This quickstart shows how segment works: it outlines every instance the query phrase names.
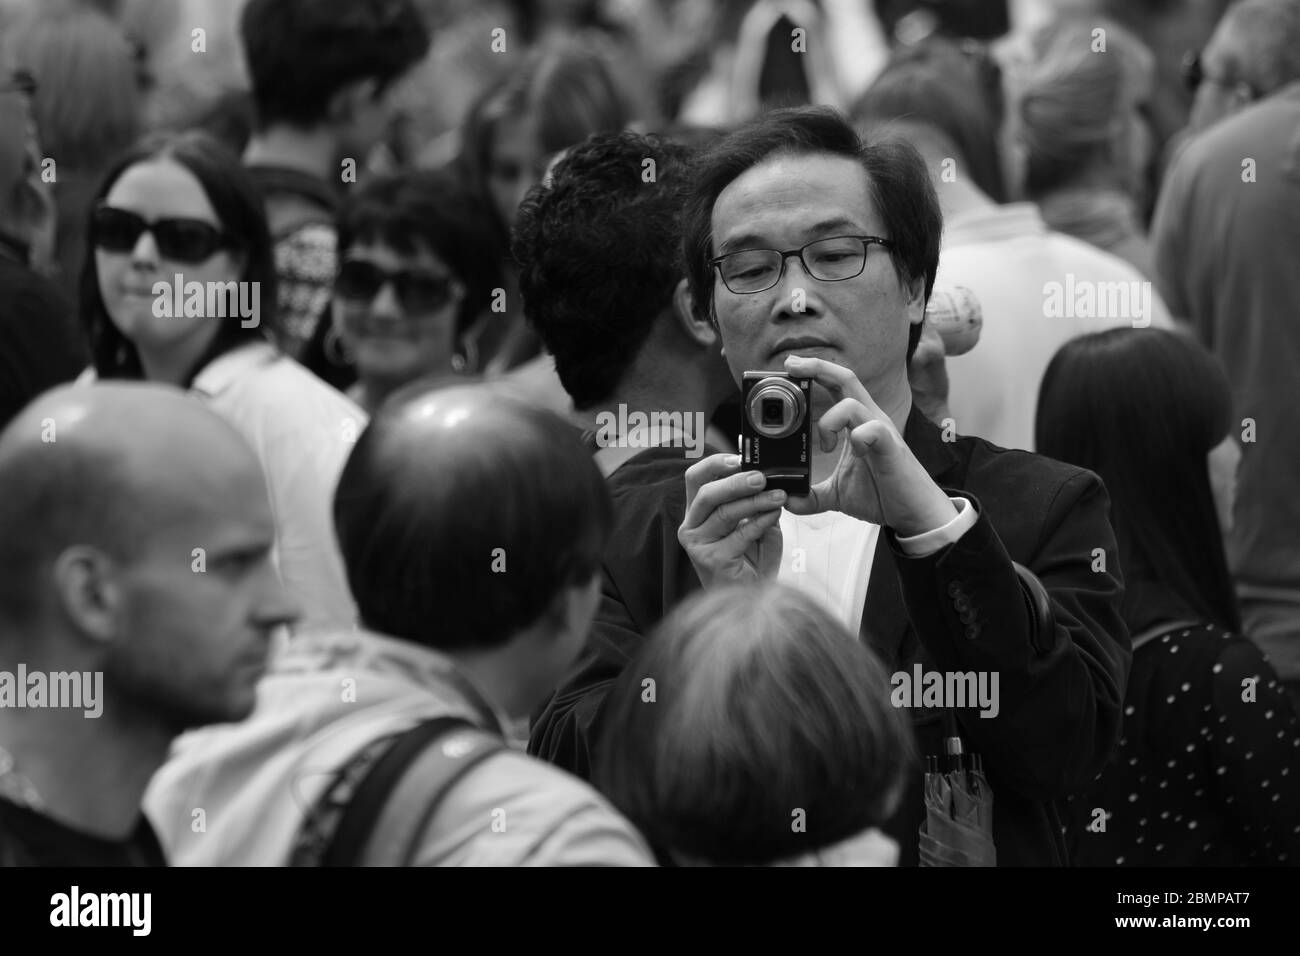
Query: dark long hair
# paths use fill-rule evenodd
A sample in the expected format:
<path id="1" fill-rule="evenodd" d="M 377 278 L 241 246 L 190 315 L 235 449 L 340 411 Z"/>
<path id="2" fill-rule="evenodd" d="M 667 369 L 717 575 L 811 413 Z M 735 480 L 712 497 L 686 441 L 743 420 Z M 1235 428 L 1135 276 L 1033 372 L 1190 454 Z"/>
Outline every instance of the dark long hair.
<path id="1" fill-rule="evenodd" d="M 1124 617 L 1131 627 L 1150 622 L 1142 618 L 1146 584 L 1162 585 L 1201 617 L 1233 632 L 1241 628 L 1210 484 L 1206 454 L 1228 434 L 1233 416 L 1229 387 L 1222 368 L 1209 352 L 1186 336 L 1165 330 L 1124 328 L 1099 332 L 1071 340 L 1058 351 L 1046 370 L 1039 393 L 1035 432 L 1036 448 L 1042 454 L 1090 469 L 1101 477 L 1109 491 L 1121 565 L 1126 579 Z"/>
<path id="2" fill-rule="evenodd" d="M 276 279 L 272 243 L 261 198 L 235 154 L 207 133 L 192 131 L 178 134 L 154 134 L 144 138 L 122 155 L 110 168 L 91 202 L 91 208 L 106 196 L 124 171 L 137 164 L 163 158 L 176 162 L 195 176 L 217 215 L 223 230 L 233 238 L 234 251 L 245 256 L 240 282 L 259 282 L 260 323 L 247 329 L 241 321 L 223 321 L 208 348 L 188 373 L 184 383 L 187 387 L 202 368 L 218 356 L 250 340 L 268 340 L 276 328 Z M 93 241 L 88 226 L 79 289 L 80 317 L 91 348 L 92 361 L 100 379 L 142 379 L 145 375 L 135 346 L 113 323 L 101 298 Z"/>

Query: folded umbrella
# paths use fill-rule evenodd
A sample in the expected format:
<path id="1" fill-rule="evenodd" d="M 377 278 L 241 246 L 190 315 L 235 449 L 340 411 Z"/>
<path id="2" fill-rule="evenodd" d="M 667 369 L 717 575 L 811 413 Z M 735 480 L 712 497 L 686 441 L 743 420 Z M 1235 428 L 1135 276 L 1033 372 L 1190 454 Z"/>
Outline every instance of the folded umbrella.
<path id="1" fill-rule="evenodd" d="M 979 755 L 965 755 L 960 737 L 949 737 L 946 742 L 948 770 L 942 770 L 941 757 L 928 756 L 923 790 L 926 807 L 926 818 L 919 830 L 919 857 L 921 866 L 996 866 L 996 852 L 992 836 L 992 792 L 984 773 Z"/>

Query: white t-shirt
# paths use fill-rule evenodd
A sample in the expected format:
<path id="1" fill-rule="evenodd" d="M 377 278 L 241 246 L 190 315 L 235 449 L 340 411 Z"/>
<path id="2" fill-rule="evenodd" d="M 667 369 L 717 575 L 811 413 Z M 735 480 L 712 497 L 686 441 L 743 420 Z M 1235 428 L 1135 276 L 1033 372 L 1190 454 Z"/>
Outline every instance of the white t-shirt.
<path id="1" fill-rule="evenodd" d="M 820 601 L 856 635 L 860 631 L 866 596 L 881 527 L 834 511 L 811 515 L 795 515 L 783 509 L 780 521 L 783 550 L 777 581 L 793 587 Z M 943 526 L 914 536 L 896 538 L 899 548 L 911 557 L 923 557 L 957 541 L 978 519 L 978 513 L 965 497 L 949 497 L 957 511 L 956 516 Z"/>
<path id="2" fill-rule="evenodd" d="M 1159 329 L 1174 325 L 1155 288 L 1129 262 L 1077 239 L 1048 229 L 1033 203 L 1014 203 L 952 217 L 946 224 L 935 286 L 964 286 L 972 290 L 982 305 L 983 325 L 979 342 L 966 354 L 948 358 L 949 406 L 958 434 L 978 436 L 1002 447 L 1033 450 L 1033 432 L 1039 387 L 1050 360 L 1064 343 L 1083 334 L 1136 324 L 1135 318 L 1113 313 L 1116 304 L 1142 309 L 1141 320 Z M 1075 308 L 1083 291 L 1096 294 L 1094 310 Z M 1059 291 L 1060 299 L 1049 304 L 1048 288 Z"/>
<path id="3" fill-rule="evenodd" d="M 783 553 L 777 580 L 804 592 L 821 602 L 855 634 L 859 633 L 867 588 L 881 527 L 838 512 L 825 512 L 813 515 L 795 515 L 783 510 L 780 520 L 783 542 Z"/>

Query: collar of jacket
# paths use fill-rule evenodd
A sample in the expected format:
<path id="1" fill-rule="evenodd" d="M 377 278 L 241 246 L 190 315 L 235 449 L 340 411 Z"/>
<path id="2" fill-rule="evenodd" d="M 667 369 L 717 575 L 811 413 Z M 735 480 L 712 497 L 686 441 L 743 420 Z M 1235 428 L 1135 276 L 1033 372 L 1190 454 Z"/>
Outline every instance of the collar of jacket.
<path id="1" fill-rule="evenodd" d="M 958 463 L 958 458 L 949 442 L 944 441 L 941 430 L 920 411 L 916 404 L 912 403 L 903 432 L 904 441 L 937 485 L 943 486 L 943 478 L 948 476 Z"/>
<path id="2" fill-rule="evenodd" d="M 488 696 L 447 655 L 411 642 L 360 629 L 348 631 L 308 631 L 295 635 L 286 648 L 277 654 L 272 667 L 277 674 L 309 673 L 345 669 L 382 675 L 438 692 L 439 696 L 455 695 L 474 710 L 480 727 L 504 736 L 509 723 L 508 717 L 492 704 Z"/>
<path id="3" fill-rule="evenodd" d="M 197 374 L 191 388 L 196 392 L 211 398 L 220 394 L 253 369 L 271 363 L 279 357 L 279 353 L 269 342 L 255 341 L 230 349 L 211 361 Z"/>

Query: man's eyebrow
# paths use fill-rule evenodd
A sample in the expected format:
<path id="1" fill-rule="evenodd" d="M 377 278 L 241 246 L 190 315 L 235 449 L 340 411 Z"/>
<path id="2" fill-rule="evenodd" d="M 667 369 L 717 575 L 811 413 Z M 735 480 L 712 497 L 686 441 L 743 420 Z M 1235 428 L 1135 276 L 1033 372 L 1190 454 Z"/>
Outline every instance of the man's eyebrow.
<path id="1" fill-rule="evenodd" d="M 755 233 L 744 233 L 728 238 L 718 248 L 718 256 L 724 255 L 737 249 L 772 248 L 772 242 Z M 836 216 L 820 221 L 802 230 L 802 234 L 805 238 L 837 229 L 846 229 L 855 234 L 863 229 L 857 223 L 845 216 Z"/>
<path id="2" fill-rule="evenodd" d="M 846 228 L 856 232 L 862 228 L 855 221 L 843 216 L 838 216 L 822 220 L 804 230 L 804 235 L 808 236 L 836 229 L 842 229 Z"/>
<path id="3" fill-rule="evenodd" d="M 753 233 L 744 233 L 729 238 L 718 247 L 718 255 L 724 255 L 737 249 L 770 248 L 772 244 L 760 236 Z"/>

